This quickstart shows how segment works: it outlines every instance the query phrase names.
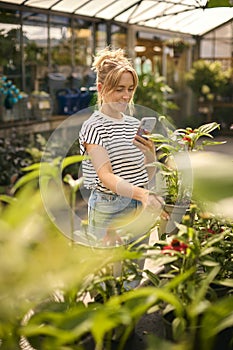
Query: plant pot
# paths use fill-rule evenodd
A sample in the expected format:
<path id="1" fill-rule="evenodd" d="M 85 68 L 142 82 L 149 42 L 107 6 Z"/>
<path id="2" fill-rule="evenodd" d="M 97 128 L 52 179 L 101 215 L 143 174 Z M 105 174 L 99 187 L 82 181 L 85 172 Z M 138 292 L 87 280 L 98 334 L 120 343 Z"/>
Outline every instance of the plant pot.
<path id="1" fill-rule="evenodd" d="M 173 311 L 171 311 L 164 315 L 163 316 L 162 318 L 164 326 L 165 339 L 169 340 L 170 341 L 174 341 L 172 327 L 172 323 L 175 317 Z"/>
<path id="2" fill-rule="evenodd" d="M 232 288 L 227 286 L 221 285 L 215 283 L 211 283 L 210 286 L 209 290 L 207 291 L 207 295 L 208 299 L 213 300 L 215 300 L 224 297 L 231 294 Z"/>
<path id="3" fill-rule="evenodd" d="M 169 220 L 165 220 L 161 218 L 159 228 L 159 237 L 160 237 L 165 234 L 166 235 L 172 235 L 177 233 L 178 231 L 178 227 L 177 229 L 176 223 L 180 223 L 182 220 L 182 218 L 186 213 L 188 206 L 181 206 L 169 204 L 166 204 L 164 210 L 170 215 Z"/>
<path id="4" fill-rule="evenodd" d="M 183 339 L 188 339 L 193 342 L 192 343 L 190 349 L 201 349 L 201 345 L 200 344 L 201 340 L 200 336 L 201 322 L 200 324 L 201 318 L 201 316 L 198 317 L 197 323 L 194 327 L 189 325 L 187 320 L 182 319 L 180 320 L 180 324 L 177 329 L 177 325 L 174 327 L 173 322 L 176 318 L 174 311 L 169 311 L 167 314 L 163 315 L 163 320 L 165 336 L 165 339 L 175 343 L 180 341 Z M 173 327 L 176 329 L 178 339 L 174 334 L 174 331 Z"/>
<path id="5" fill-rule="evenodd" d="M 233 327 L 230 327 L 223 330 L 216 336 L 212 350 L 217 350 L 221 349 L 228 350 L 232 350 L 232 343 Z"/>

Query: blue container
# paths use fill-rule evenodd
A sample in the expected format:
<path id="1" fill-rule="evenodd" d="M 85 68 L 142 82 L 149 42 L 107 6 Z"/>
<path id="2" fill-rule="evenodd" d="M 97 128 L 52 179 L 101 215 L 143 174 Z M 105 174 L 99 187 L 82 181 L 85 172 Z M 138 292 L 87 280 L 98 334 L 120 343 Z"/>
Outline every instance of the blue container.
<path id="1" fill-rule="evenodd" d="M 68 89 L 61 89 L 57 91 L 56 95 L 58 107 L 58 114 L 63 115 L 67 115 L 71 114 L 71 97 L 70 90 Z"/>
<path id="2" fill-rule="evenodd" d="M 70 99 L 71 97 L 71 112 L 72 112 L 71 114 L 75 113 L 80 110 L 80 90 L 78 88 L 74 88 L 70 90 L 70 95 L 71 93 Z"/>
<path id="3" fill-rule="evenodd" d="M 95 87 L 85 88 L 87 87 L 83 87 L 80 89 L 79 104 L 79 110 L 85 109 L 86 108 L 90 106 L 94 95 L 96 93 L 96 89 Z"/>
<path id="4" fill-rule="evenodd" d="M 62 89 L 58 91 L 57 90 L 56 98 L 57 96 L 58 108 L 58 113 L 62 115 L 71 115 L 75 113 L 79 110 L 79 101 L 80 91 L 77 89 Z"/>

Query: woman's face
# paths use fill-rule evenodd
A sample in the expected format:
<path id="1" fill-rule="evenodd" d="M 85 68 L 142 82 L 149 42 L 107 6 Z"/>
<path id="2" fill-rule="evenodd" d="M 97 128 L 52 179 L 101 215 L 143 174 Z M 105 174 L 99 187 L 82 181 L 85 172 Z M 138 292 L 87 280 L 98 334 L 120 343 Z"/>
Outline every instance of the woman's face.
<path id="1" fill-rule="evenodd" d="M 103 104 L 108 104 L 108 106 L 111 110 L 115 110 L 115 112 L 124 112 L 133 96 L 135 88 L 132 74 L 129 72 L 124 72 L 121 76 L 118 85 L 115 86 L 114 90 L 108 93 L 103 94 L 102 96 Z"/>

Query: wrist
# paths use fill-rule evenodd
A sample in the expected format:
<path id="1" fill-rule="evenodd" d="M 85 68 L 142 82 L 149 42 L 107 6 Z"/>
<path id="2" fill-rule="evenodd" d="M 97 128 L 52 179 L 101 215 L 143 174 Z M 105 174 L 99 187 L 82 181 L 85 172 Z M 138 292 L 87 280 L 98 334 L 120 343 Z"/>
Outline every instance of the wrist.
<path id="1" fill-rule="evenodd" d="M 148 198 L 149 194 L 149 190 L 147 190 L 143 188 L 135 186 L 134 185 L 133 196 L 134 199 L 139 201 L 142 202 L 143 205 L 146 205 Z"/>

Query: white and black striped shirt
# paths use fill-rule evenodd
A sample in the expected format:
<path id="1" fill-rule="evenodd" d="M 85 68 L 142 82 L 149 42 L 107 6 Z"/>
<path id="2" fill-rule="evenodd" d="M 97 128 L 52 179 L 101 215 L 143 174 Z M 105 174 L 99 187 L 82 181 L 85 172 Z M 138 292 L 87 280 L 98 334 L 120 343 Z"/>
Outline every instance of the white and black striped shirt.
<path id="1" fill-rule="evenodd" d="M 80 150 L 81 155 L 86 155 L 85 144 L 96 144 L 104 147 L 107 151 L 112 167 L 113 173 L 134 185 L 139 186 L 145 186 L 148 182 L 148 175 L 145 166 L 143 153 L 133 144 L 133 140 L 139 125 L 139 120 L 132 116 L 124 115 L 122 119 L 117 119 L 111 118 L 96 110 L 83 124 L 79 134 Z M 89 189 L 95 188 L 106 193 L 113 193 L 101 183 L 90 160 L 86 160 L 82 162 L 82 168 L 84 179 L 84 186 Z"/>

